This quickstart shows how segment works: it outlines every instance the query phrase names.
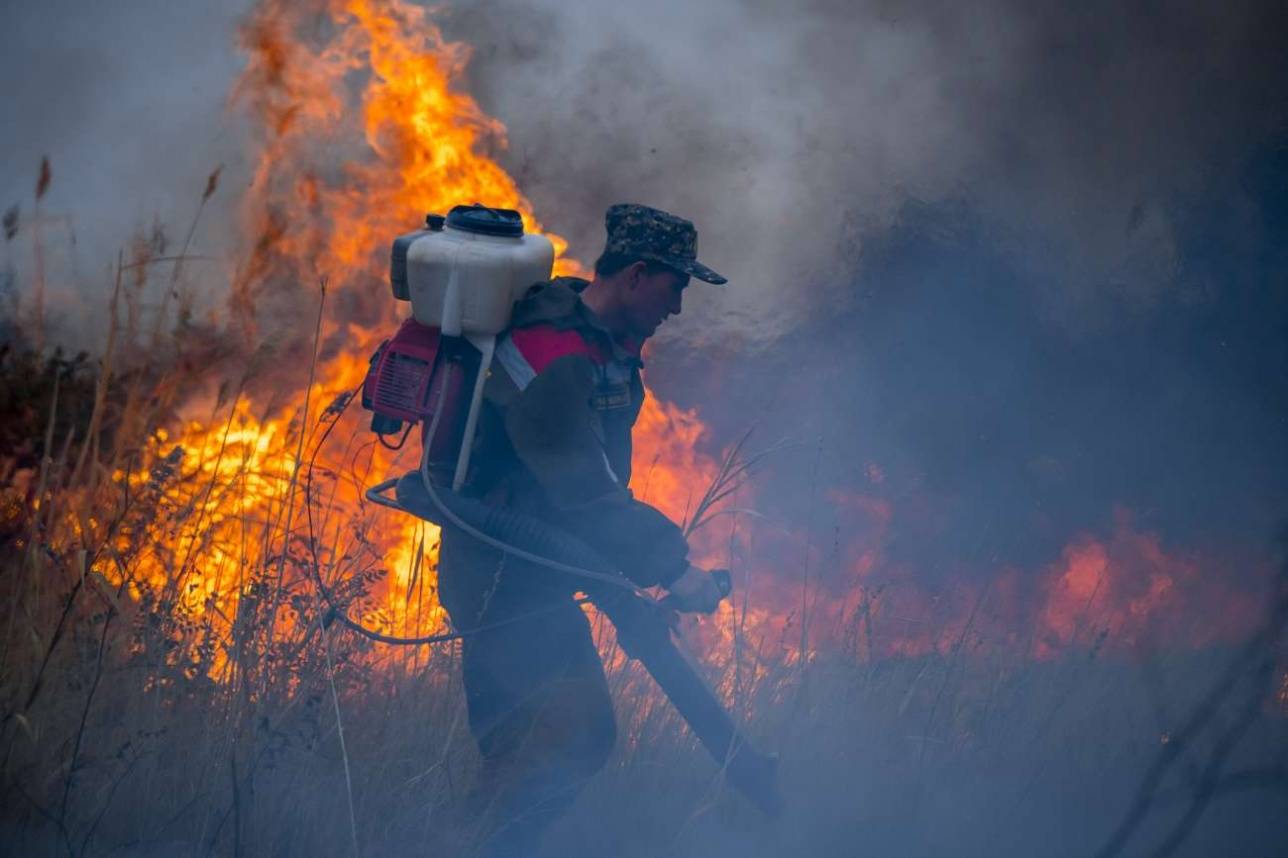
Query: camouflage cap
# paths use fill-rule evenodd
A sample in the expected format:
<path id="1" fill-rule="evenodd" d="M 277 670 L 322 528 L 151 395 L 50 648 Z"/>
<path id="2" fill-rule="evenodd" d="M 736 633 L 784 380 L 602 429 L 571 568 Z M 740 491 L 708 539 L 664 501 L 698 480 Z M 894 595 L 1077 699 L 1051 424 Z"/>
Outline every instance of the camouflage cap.
<path id="1" fill-rule="evenodd" d="M 605 218 L 607 237 L 605 252 L 633 256 L 662 263 L 684 273 L 713 284 L 725 284 L 727 279 L 697 261 L 697 232 L 693 223 L 664 211 L 643 205 L 622 203 L 608 207 Z"/>

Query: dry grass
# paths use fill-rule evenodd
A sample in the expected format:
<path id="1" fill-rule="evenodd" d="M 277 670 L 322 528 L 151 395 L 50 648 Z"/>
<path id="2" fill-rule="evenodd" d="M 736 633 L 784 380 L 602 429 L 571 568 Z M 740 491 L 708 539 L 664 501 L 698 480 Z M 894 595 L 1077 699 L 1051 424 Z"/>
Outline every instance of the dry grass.
<path id="1" fill-rule="evenodd" d="M 149 270 L 166 257 L 165 241 L 153 235 L 118 261 L 106 353 L 100 361 L 39 355 L 17 340 L 6 345 L 0 370 L 3 504 L 0 508 L 0 584 L 4 597 L 0 746 L 0 847 L 13 855 L 467 855 L 476 834 L 467 801 L 478 761 L 464 721 L 455 649 L 377 649 L 337 626 L 328 626 L 307 572 L 314 555 L 341 597 L 360 607 L 385 576 L 378 553 L 365 537 L 371 513 L 336 502 L 337 487 L 367 481 L 362 448 L 346 450 L 314 498 L 318 542 L 308 544 L 295 491 L 232 528 L 241 543 L 215 546 L 207 500 L 235 499 L 260 477 L 242 447 L 229 443 L 203 453 L 242 462 L 214 477 L 181 451 L 152 459 L 156 428 L 175 425 L 184 394 L 220 372 L 230 380 L 211 399 L 207 422 L 231 437 L 239 404 L 255 381 L 255 360 L 239 364 L 194 328 L 170 335 L 143 311 Z M 708 668 L 754 736 L 783 754 L 788 813 L 772 826 L 721 785 L 718 773 L 635 665 L 619 665 L 609 676 L 623 729 L 617 757 L 551 835 L 547 854 L 658 855 L 990 855 L 1087 854 L 1107 835 L 1169 730 L 1180 723 L 1222 654 L 1204 653 L 1114 662 L 1084 650 L 1050 663 L 1033 663 L 966 631 L 949 652 L 917 658 L 875 660 L 872 638 L 883 634 L 879 594 L 872 594 L 827 638 L 849 643 L 810 660 L 793 659 L 785 642 L 745 641 Z M 1288 838 L 1268 813 L 1284 811 L 1276 793 L 1251 790 L 1200 825 L 1182 848 L 1193 854 L 1275 854 Z M 1266 702 L 1229 761 L 1287 764 L 1288 730 L 1282 710 Z M 205 554 L 217 547 L 244 561 L 218 588 L 239 594 L 233 603 L 185 598 Z M 740 441 L 691 517 L 694 528 L 711 519 L 756 461 L 739 459 Z M 300 415 L 291 431 L 273 441 L 296 467 L 316 438 L 317 420 Z M 1178 803 L 1164 792 L 1147 837 L 1163 832 Z M 608 660 L 617 663 L 611 628 L 597 628 Z M 133 484 L 119 475 L 142 469 L 148 477 Z M 1185 790 L 1185 770 L 1169 789 Z"/>

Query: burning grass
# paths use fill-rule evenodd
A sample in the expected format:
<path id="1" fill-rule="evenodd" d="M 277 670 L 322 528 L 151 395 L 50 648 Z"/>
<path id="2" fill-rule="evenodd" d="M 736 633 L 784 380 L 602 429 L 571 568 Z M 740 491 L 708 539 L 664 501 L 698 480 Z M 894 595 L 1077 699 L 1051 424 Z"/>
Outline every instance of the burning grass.
<path id="1" fill-rule="evenodd" d="M 312 4 L 260 3 L 241 33 L 249 61 L 234 98 L 259 124 L 253 181 L 240 203 L 248 246 L 236 262 L 226 323 L 206 325 L 192 316 L 183 271 L 203 209 L 220 184 L 213 172 L 177 247 L 160 228 L 144 234 L 116 260 L 104 353 L 66 358 L 11 335 L 0 364 L 0 587 L 3 591 L 1 845 L 10 854 L 466 854 L 475 832 L 470 794 L 477 759 L 464 719 L 454 647 L 380 648 L 329 622 L 312 577 L 318 574 L 365 625 L 399 635 L 431 634 L 446 629 L 435 595 L 436 529 L 365 503 L 363 488 L 414 463 L 415 444 L 399 454 L 376 445 L 347 401 L 394 312 L 383 288 L 382 249 L 429 211 L 476 199 L 519 209 L 535 229 L 532 207 L 489 153 L 504 147 L 504 132 L 457 85 L 468 51 L 445 42 L 418 6 L 354 0 Z M 623 728 L 617 758 L 552 837 L 550 853 L 656 854 L 1084 854 L 1107 833 L 1139 774 L 1206 688 L 1220 651 L 1150 655 L 1139 646 L 1198 571 L 1125 523 L 1110 540 L 1076 539 L 1026 596 L 1012 571 L 984 588 L 933 594 L 905 576 L 879 579 L 893 507 L 886 499 L 833 491 L 826 499 L 861 535 L 837 543 L 828 573 L 810 532 L 758 529 L 745 486 L 727 495 L 754 456 L 723 458 L 698 415 L 649 399 L 638 428 L 637 490 L 673 516 L 711 524 L 694 535 L 702 561 L 734 567 L 738 598 L 711 620 L 686 628 L 713 682 L 752 734 L 784 753 L 788 817 L 772 829 L 719 787 L 721 779 L 644 676 L 618 652 L 609 626 L 596 622 Z M 1254 713 L 1218 769 L 1258 757 L 1288 766 L 1279 684 L 1245 666 L 1186 748 L 1200 771 L 1251 699 Z M 1269 842 L 1255 804 L 1191 841 Z M 44 331 L 41 302 L 6 329 Z M 1161 800 L 1182 801 L 1191 782 L 1181 778 Z M 1135 643 L 1135 665 L 1106 640 Z M 1257 772 L 1281 790 L 1280 768 Z M 1055 849 L 1045 839 L 1056 829 L 1070 838 Z"/>

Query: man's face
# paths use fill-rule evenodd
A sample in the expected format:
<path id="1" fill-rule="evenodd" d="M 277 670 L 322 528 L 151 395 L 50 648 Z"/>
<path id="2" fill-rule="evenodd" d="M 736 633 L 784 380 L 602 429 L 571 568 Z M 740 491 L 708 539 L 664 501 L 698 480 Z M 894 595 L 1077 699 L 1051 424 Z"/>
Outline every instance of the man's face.
<path id="1" fill-rule="evenodd" d="M 641 262 L 628 269 L 627 287 L 625 294 L 628 321 L 631 329 L 628 334 L 641 342 L 652 336 L 665 319 L 681 312 L 683 291 L 689 282 L 687 277 L 670 270 L 661 270 L 652 274 L 647 273 L 647 266 Z"/>

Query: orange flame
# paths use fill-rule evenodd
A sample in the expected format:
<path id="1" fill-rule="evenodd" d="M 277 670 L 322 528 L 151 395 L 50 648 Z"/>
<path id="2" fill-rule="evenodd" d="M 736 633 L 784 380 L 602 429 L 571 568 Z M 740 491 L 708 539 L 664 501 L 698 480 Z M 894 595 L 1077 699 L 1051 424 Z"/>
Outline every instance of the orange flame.
<path id="1" fill-rule="evenodd" d="M 245 23 L 240 37 L 249 61 L 232 94 L 232 103 L 249 111 L 261 131 L 252 182 L 241 203 L 249 249 L 235 276 L 231 307 L 249 343 L 268 342 L 276 356 L 253 368 L 226 421 L 192 419 L 173 433 L 157 432 L 150 451 L 152 461 L 182 461 L 183 485 L 167 489 L 172 505 L 193 510 L 194 527 L 147 535 L 170 549 L 132 571 L 135 579 L 161 590 L 173 579 L 174 558 L 184 558 L 177 603 L 192 616 L 236 618 L 251 590 L 244 572 L 258 567 L 277 580 L 271 600 L 283 630 L 293 622 L 280 583 L 304 545 L 331 571 L 332 586 L 382 567 L 388 574 L 361 605 L 364 622 L 390 634 L 427 634 L 446 628 L 433 586 L 438 537 L 436 528 L 407 516 L 371 509 L 361 496 L 363 488 L 397 467 L 408 469 L 416 452 L 393 454 L 373 446 L 353 413 L 341 418 L 322 413 L 361 381 L 371 349 L 394 322 L 395 304 L 385 288 L 387 247 L 394 236 L 415 228 L 426 213 L 473 200 L 520 211 L 529 230 L 542 231 L 530 203 L 490 153 L 505 149 L 505 129 L 459 87 L 469 49 L 446 41 L 423 9 L 397 0 L 352 0 L 306 4 L 265 0 Z M 649 398 L 644 410 L 641 436 L 672 441 L 667 450 L 680 458 L 654 456 L 642 470 L 658 502 L 682 515 L 681 498 L 690 479 L 715 469 L 692 450 L 702 427 L 695 415 L 668 408 Z M 559 235 L 548 234 L 557 251 L 556 274 L 584 274 Z M 152 469 L 116 475 L 138 490 L 157 479 Z M 320 445 L 318 417 L 341 420 L 332 443 Z M 208 412 L 209 402 L 193 396 L 188 413 Z M 325 284 L 325 299 L 311 286 Z"/>

